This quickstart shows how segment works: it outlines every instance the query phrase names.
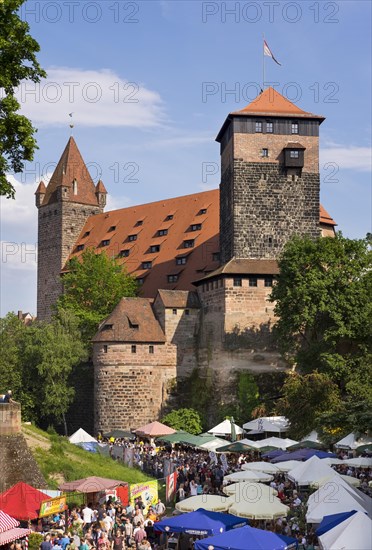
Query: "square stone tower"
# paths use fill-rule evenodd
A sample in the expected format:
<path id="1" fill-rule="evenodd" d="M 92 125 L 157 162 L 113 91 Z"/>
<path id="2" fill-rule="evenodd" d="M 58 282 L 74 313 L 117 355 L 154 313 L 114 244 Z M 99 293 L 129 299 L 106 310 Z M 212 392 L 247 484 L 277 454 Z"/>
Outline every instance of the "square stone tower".
<path id="1" fill-rule="evenodd" d="M 102 212 L 106 203 L 106 191 L 101 180 L 95 186 L 74 139 L 70 138 L 47 187 L 41 181 L 35 195 L 38 212 L 38 267 L 37 290 L 37 316 L 39 320 L 49 320 L 52 314 L 52 307 L 56 302 L 62 291 L 61 271 L 76 242 L 77 238 L 89 216 Z"/>
<path id="2" fill-rule="evenodd" d="M 290 237 L 296 234 L 319 237 L 319 200 L 320 188 L 319 165 L 319 127 L 324 117 L 303 111 L 272 88 L 268 88 L 244 109 L 229 114 L 216 139 L 220 143 L 221 153 L 220 216 L 220 247 L 222 265 L 232 259 L 276 259 Z"/>

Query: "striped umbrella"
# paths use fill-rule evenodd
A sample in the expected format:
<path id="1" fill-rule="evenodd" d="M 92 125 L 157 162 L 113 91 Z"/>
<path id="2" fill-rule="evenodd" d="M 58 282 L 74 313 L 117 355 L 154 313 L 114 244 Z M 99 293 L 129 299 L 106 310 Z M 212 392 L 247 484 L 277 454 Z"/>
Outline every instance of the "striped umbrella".
<path id="1" fill-rule="evenodd" d="M 0 510 L 0 533 L 7 531 L 16 527 L 18 527 L 19 523 L 18 521 L 10 516 L 4 512 Z"/>

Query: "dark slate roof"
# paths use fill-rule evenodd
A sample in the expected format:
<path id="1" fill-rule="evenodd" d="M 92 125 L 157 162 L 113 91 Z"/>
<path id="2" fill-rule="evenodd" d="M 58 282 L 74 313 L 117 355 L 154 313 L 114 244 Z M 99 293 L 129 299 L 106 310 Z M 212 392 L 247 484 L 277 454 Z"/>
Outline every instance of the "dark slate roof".
<path id="1" fill-rule="evenodd" d="M 163 303 L 165 308 L 200 308 L 200 302 L 198 296 L 196 292 L 179 290 L 159 290 L 158 294 L 161 299 Z"/>

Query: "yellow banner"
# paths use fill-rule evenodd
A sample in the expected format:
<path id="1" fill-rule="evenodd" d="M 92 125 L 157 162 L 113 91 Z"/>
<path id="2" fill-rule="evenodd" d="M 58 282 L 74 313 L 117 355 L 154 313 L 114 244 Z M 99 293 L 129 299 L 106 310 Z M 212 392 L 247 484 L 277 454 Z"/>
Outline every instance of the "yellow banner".
<path id="1" fill-rule="evenodd" d="M 130 485 L 130 492 L 129 499 L 130 497 L 130 502 L 134 507 L 135 499 L 141 496 L 143 502 L 145 506 L 144 513 L 146 514 L 150 506 L 154 505 L 155 506 L 158 500 L 158 486 L 157 481 L 152 481 L 150 482 Z"/>
<path id="2" fill-rule="evenodd" d="M 51 515 L 58 513 L 62 513 L 65 509 L 66 505 L 66 496 L 59 497 L 44 501 L 41 504 L 39 515 L 39 517 L 43 517 Z"/>

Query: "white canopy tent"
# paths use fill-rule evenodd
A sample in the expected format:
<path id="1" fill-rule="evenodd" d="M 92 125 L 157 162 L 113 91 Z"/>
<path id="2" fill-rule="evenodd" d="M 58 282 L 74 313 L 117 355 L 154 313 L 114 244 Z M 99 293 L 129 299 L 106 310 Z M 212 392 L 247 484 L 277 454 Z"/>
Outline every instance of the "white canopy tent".
<path id="1" fill-rule="evenodd" d="M 304 462 L 300 462 L 297 466 L 288 472 L 288 478 L 296 483 L 301 486 L 309 485 L 324 477 L 334 476 L 335 472 L 330 466 L 326 464 L 320 459 L 315 455 L 309 459 Z"/>
<path id="2" fill-rule="evenodd" d="M 258 445 L 256 445 L 260 442 L 256 441 L 246 438 L 243 439 L 242 438 L 239 442 L 243 444 L 248 445 L 257 449 L 258 449 Z"/>
<path id="3" fill-rule="evenodd" d="M 361 512 L 357 512 L 319 537 L 320 548 L 323 550 L 342 550 L 346 549 L 361 550 L 365 550 L 372 547 L 372 521 L 367 515 Z"/>
<path id="4" fill-rule="evenodd" d="M 230 444 L 231 442 L 224 439 L 218 438 L 217 437 L 212 440 L 205 443 L 200 446 L 200 449 L 202 449 L 214 452 L 217 448 Z"/>
<path id="5" fill-rule="evenodd" d="M 366 438 L 361 438 L 357 439 L 356 435 L 354 433 L 350 433 L 342 439 L 335 444 L 336 449 L 337 448 L 354 450 L 355 449 L 359 446 L 372 443 L 372 438 L 364 437 Z"/>
<path id="6" fill-rule="evenodd" d="M 245 471 L 236 472 L 225 476 L 224 480 L 230 482 L 268 482 L 272 480 L 274 476 L 261 472 L 249 471 L 245 470 Z"/>
<path id="7" fill-rule="evenodd" d="M 349 466 L 360 468 L 371 468 L 372 466 L 372 458 L 368 457 L 358 457 L 356 458 L 348 459 L 344 461 L 344 464 L 351 465 Z"/>
<path id="8" fill-rule="evenodd" d="M 262 499 L 271 499 L 278 494 L 276 489 L 262 483 L 256 482 L 238 482 L 224 487 L 223 492 L 233 499 L 234 501 L 241 500 L 246 500 L 252 502 Z"/>
<path id="9" fill-rule="evenodd" d="M 342 479 L 349 485 L 352 487 L 359 487 L 361 483 L 361 482 L 358 478 L 350 476 L 344 475 L 339 474 Z M 330 482 L 334 477 L 335 476 L 331 476 L 327 477 L 321 478 L 312 484 L 311 485 L 312 487 L 316 487 L 318 488 Z"/>
<path id="10" fill-rule="evenodd" d="M 249 430 L 261 432 L 268 432 L 281 433 L 287 431 L 289 428 L 289 423 L 287 419 L 283 416 L 274 416 L 270 417 L 261 417 L 257 419 L 248 422 L 243 425 L 244 430 L 249 431 Z"/>
<path id="11" fill-rule="evenodd" d="M 227 419 L 222 422 L 213 428 L 209 430 L 208 429 L 208 433 L 215 435 L 231 435 L 231 424 L 230 420 L 227 420 Z M 236 435 L 240 435 L 244 432 L 242 428 L 235 424 L 234 423 Z"/>
<path id="12" fill-rule="evenodd" d="M 372 499 L 348 485 L 342 478 L 335 474 L 334 478 L 328 482 L 312 494 L 308 500 L 308 511 L 306 515 L 306 519 L 308 523 L 313 523 L 317 524 L 321 522 L 324 516 L 355 510 L 365 513 L 371 514 L 371 505 Z"/>
<path id="13" fill-rule="evenodd" d="M 279 473 L 279 470 L 276 465 L 267 462 L 261 461 L 257 462 L 251 462 L 243 464 L 241 468 L 245 471 L 255 471 L 262 472 L 270 474 L 274 474 Z"/>
<path id="14" fill-rule="evenodd" d="M 256 442 L 258 448 L 269 446 L 284 450 L 293 445 L 297 444 L 298 442 L 294 440 L 287 438 L 281 438 L 273 436 Z"/>
<path id="15" fill-rule="evenodd" d="M 303 441 L 311 441 L 316 443 L 320 443 L 320 440 L 319 440 L 317 431 L 313 430 L 312 432 L 305 437 L 301 439 L 301 443 Z"/>
<path id="16" fill-rule="evenodd" d="M 289 511 L 289 507 L 281 503 L 279 499 L 275 497 L 268 499 L 261 499 L 255 502 L 246 500 L 243 500 L 230 506 L 228 513 L 241 517 L 259 520 L 270 520 L 281 517 L 285 517 Z"/>
<path id="17" fill-rule="evenodd" d="M 84 430 L 81 428 L 74 432 L 69 438 L 70 443 L 76 444 L 83 443 L 90 443 L 92 442 L 97 443 L 97 440 L 91 436 Z"/>
<path id="18" fill-rule="evenodd" d="M 175 506 L 178 511 L 185 512 L 191 512 L 196 510 L 200 508 L 210 511 L 222 512 L 226 512 L 234 501 L 228 497 L 216 495 L 204 495 L 192 496 L 175 504 Z"/>
<path id="19" fill-rule="evenodd" d="M 275 465 L 281 473 L 282 472 L 288 472 L 292 470 L 302 463 L 302 462 L 294 460 L 289 460 L 287 461 L 275 463 Z"/>

